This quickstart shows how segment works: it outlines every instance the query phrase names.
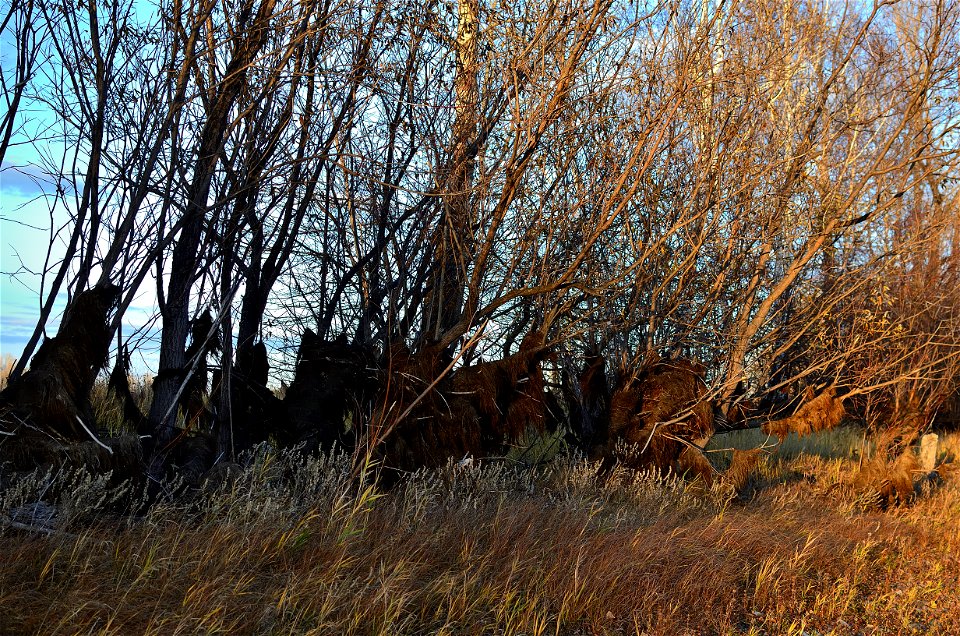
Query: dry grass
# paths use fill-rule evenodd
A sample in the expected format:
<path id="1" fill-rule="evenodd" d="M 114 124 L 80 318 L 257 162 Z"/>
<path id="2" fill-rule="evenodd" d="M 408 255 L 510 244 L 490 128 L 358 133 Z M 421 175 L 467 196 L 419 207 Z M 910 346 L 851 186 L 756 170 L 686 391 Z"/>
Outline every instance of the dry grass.
<path id="1" fill-rule="evenodd" d="M 0 391 L 6 388 L 10 374 L 12 371 L 16 363 L 16 358 L 9 354 L 4 354 L 0 359 Z"/>
<path id="2" fill-rule="evenodd" d="M 157 506 L 143 517 L 120 517 L 118 507 L 141 505 L 136 493 L 112 494 L 104 481 L 80 480 L 61 492 L 54 508 L 30 507 L 38 489 L 50 487 L 36 475 L 0 495 L 3 514 L 45 511 L 53 535 L 4 528 L 0 578 L 0 633 L 60 633 L 575 634 L 960 634 L 960 489 L 955 478 L 910 506 L 883 512 L 865 505 L 851 485 L 859 439 L 852 433 L 846 450 L 815 435 L 804 439 L 807 448 L 785 459 L 768 458 L 751 477 L 746 498 L 731 500 L 720 484 L 707 493 L 678 479 L 623 473 L 599 485 L 591 465 L 563 457 L 539 472 L 515 470 L 504 464 L 425 471 L 386 494 L 351 478 L 345 458 L 321 460 L 259 452 L 235 481 L 185 502 Z M 106 501 L 114 513 L 98 512 Z"/>

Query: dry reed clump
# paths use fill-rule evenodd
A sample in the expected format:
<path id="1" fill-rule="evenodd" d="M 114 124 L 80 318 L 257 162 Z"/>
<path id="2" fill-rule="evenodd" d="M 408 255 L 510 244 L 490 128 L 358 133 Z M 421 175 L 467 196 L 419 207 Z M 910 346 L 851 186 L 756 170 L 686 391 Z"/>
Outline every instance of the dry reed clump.
<path id="1" fill-rule="evenodd" d="M 306 452 L 301 448 L 272 449 L 268 444 L 259 444 L 241 456 L 240 464 L 225 464 L 223 469 L 214 468 L 207 476 L 204 486 L 189 502 L 191 509 L 198 511 L 202 518 L 210 523 L 235 524 L 270 522 L 284 523 L 311 513 L 328 513 L 337 506 L 358 496 L 358 488 L 363 487 L 363 480 L 354 479 L 352 457 L 336 446 L 327 453 Z M 172 502 L 169 510 L 176 510 L 177 502 Z M 163 516 L 166 512 L 160 511 L 157 516 Z"/>
<path id="2" fill-rule="evenodd" d="M 2 358 L 0 358 L 0 391 L 6 388 L 10 374 L 15 366 L 17 360 L 11 354 L 3 354 Z"/>
<path id="3" fill-rule="evenodd" d="M 764 456 L 764 450 L 760 448 L 755 448 L 748 450 L 744 450 L 734 449 L 733 456 L 730 465 L 723 474 L 723 482 L 735 492 L 740 492 L 747 484 L 752 475 L 756 472 Z"/>
<path id="4" fill-rule="evenodd" d="M 111 472 L 101 473 L 92 472 L 83 467 L 62 467 L 13 474 L 0 490 L 0 536 L 21 531 L 42 534 L 52 534 L 90 525 L 106 518 L 116 521 L 127 519 L 146 510 L 148 498 L 145 486 L 128 480 L 116 481 Z"/>
<path id="5" fill-rule="evenodd" d="M 544 346 L 545 334 L 539 331 L 532 331 L 524 337 L 517 352 L 500 360 L 491 361 L 460 369 L 453 374 L 451 391 L 454 395 L 466 397 L 478 417 L 483 448 L 477 449 L 486 454 L 503 452 L 506 443 L 518 440 L 529 430 L 544 432 L 548 414 L 545 401 L 545 383 L 541 363 L 548 353 Z"/>
<path id="6" fill-rule="evenodd" d="M 401 516 L 409 520 L 418 520 L 436 512 L 491 513 L 522 500 L 545 508 L 556 508 L 593 514 L 599 520 L 610 515 L 620 522 L 643 526 L 655 523 L 666 513 L 679 517 L 718 513 L 728 500 L 719 493 L 694 487 L 679 475 L 654 469 L 642 471 L 617 467 L 606 481 L 595 479 L 600 462 L 585 462 L 577 455 L 561 455 L 549 464 L 534 469 L 512 462 L 500 460 L 484 460 L 450 461 L 441 469 L 422 469 L 403 482 L 401 488 L 403 507 Z"/>
<path id="7" fill-rule="evenodd" d="M 214 523 L 251 523 L 270 519 L 279 520 L 319 508 L 332 508 L 334 501 L 350 499 L 356 491 L 352 458 L 339 450 L 326 454 L 307 454 L 298 449 L 274 450 L 262 443 L 241 456 L 242 463 L 219 464 L 211 471 L 200 490 L 179 474 L 149 488 L 142 481 L 120 480 L 102 465 L 103 472 L 88 469 L 95 464 L 89 457 L 80 463 L 12 473 L 4 469 L 6 478 L 0 481 L 0 513 L 12 519 L 16 510 L 36 505 L 55 511 L 58 530 L 74 530 L 77 523 L 90 524 L 107 514 L 112 520 L 127 514 L 129 523 L 150 522 L 162 519 L 204 519 Z M 80 444 L 73 444 L 69 450 L 76 452 Z"/>
<path id="8" fill-rule="evenodd" d="M 374 399 L 375 407 L 368 429 L 368 440 L 375 448 L 375 459 L 389 471 L 410 473 L 421 468 L 440 468 L 451 458 L 480 457 L 506 453 L 510 445 L 519 441 L 527 431 L 544 431 L 548 418 L 548 407 L 541 364 L 547 353 L 542 332 L 532 330 L 522 341 L 518 352 L 503 359 L 450 371 L 450 358 L 437 343 L 427 343 L 414 353 L 403 343 L 394 343 L 387 356 L 380 394 Z"/>
<path id="9" fill-rule="evenodd" d="M 263 632 L 409 633 L 440 630 L 479 633 L 506 627 L 506 632 L 527 631 L 552 614 L 558 625 L 582 621 L 593 598 L 588 587 L 604 581 L 606 568 L 615 576 L 630 571 L 623 559 L 597 566 L 609 548 L 622 553 L 638 520 L 651 526 L 673 510 L 700 505 L 683 494 L 683 482 L 650 477 L 619 501 L 570 461 L 562 469 L 567 488 L 552 475 L 522 471 L 503 463 L 485 466 L 449 464 L 440 471 L 423 471 L 390 495 L 381 495 L 352 477 L 348 457 L 314 458 L 259 450 L 232 484 L 193 502 L 192 512 L 174 504 L 158 506 L 120 532 L 97 526 L 74 535 L 58 534 L 40 548 L 53 576 L 37 569 L 14 583 L 9 569 L 0 566 L 0 599 L 14 610 L 3 617 L 7 625 L 39 632 L 78 628 L 82 624 L 111 633 L 163 633 L 191 628 L 214 633 Z M 31 584 L 45 597 L 57 586 L 65 593 L 47 598 L 69 612 L 30 611 Z M 583 584 L 570 581 L 567 564 L 581 550 Z M 548 581 L 541 581 L 540 558 L 550 570 Z M 555 584 L 564 587 L 562 596 L 550 590 Z M 618 593 L 603 594 L 605 604 Z"/>
<path id="10" fill-rule="evenodd" d="M 856 473 L 852 483 L 864 505 L 875 505 L 883 509 L 894 505 L 911 503 L 916 498 L 926 477 L 920 469 L 918 459 L 912 450 L 908 448 L 892 461 L 882 455 L 865 461 Z"/>
<path id="11" fill-rule="evenodd" d="M 765 423 L 762 427 L 763 432 L 776 436 L 782 441 L 792 432 L 800 436 L 831 429 L 836 427 L 842 422 L 845 412 L 842 398 L 837 396 L 835 387 L 830 387 L 814 397 L 812 389 L 807 389 L 806 400 L 792 416 Z"/>

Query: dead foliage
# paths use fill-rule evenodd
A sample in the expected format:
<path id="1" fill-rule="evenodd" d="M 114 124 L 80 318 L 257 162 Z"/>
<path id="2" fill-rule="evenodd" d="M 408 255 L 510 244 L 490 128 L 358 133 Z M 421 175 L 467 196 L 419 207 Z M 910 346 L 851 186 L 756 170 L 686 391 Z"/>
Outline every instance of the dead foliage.
<path id="1" fill-rule="evenodd" d="M 714 430 L 714 416 L 712 403 L 704 399 L 707 388 L 703 379 L 704 369 L 698 364 L 689 360 L 680 359 L 654 362 L 634 376 L 625 378 L 611 397 L 609 439 L 602 452 L 607 464 L 617 460 L 639 470 L 652 465 L 662 469 L 679 469 L 678 462 L 687 445 L 710 437 Z M 629 449 L 625 452 L 616 450 L 618 446 Z"/>
<path id="2" fill-rule="evenodd" d="M 527 334 L 521 343 L 518 352 L 499 360 L 482 363 L 458 370 L 453 376 L 452 390 L 455 395 L 466 397 L 479 418 L 482 445 L 479 452 L 485 455 L 504 451 L 504 445 L 517 440 L 528 430 L 544 432 L 548 416 L 542 362 L 546 354 L 543 332 L 534 331 Z"/>
<path id="3" fill-rule="evenodd" d="M 697 447 L 691 444 L 690 446 L 684 446 L 678 457 L 674 466 L 679 473 L 688 477 L 701 479 L 704 485 L 709 488 L 720 475 L 707 458 L 705 454 Z M 661 468 L 669 468 L 672 466 L 668 465 Z"/>
<path id="4" fill-rule="evenodd" d="M 111 336 L 108 316 L 119 298 L 120 288 L 109 284 L 81 292 L 67 308 L 56 336 L 43 342 L 32 360 L 30 370 L 13 382 L 0 395 L 0 406 L 5 406 L 34 425 L 65 439 L 79 441 L 90 440 L 91 434 L 84 430 L 84 426 L 92 432 L 97 430 L 89 397 L 95 378 L 106 362 Z"/>
<path id="5" fill-rule="evenodd" d="M 0 391 L 7 387 L 7 381 L 12 371 L 16 364 L 17 359 L 8 354 L 4 354 L 0 359 Z"/>
<path id="6" fill-rule="evenodd" d="M 549 404 L 541 365 L 548 353 L 544 346 L 544 333 L 534 330 L 524 338 L 517 352 L 500 360 L 485 362 L 444 374 L 450 363 L 450 357 L 434 343 L 428 343 L 414 354 L 402 342 L 393 346 L 387 359 L 384 388 L 376 400 L 377 408 L 372 419 L 372 438 L 384 442 L 378 455 L 385 466 L 405 470 L 441 466 L 451 457 L 460 458 L 469 455 L 478 457 L 501 453 L 528 430 L 543 431 L 559 409 L 558 403 Z"/>
<path id="7" fill-rule="evenodd" d="M 297 356 L 296 372 L 283 400 L 284 420 L 277 423 L 276 436 L 281 445 L 305 444 L 310 450 L 319 449 L 328 450 L 336 443 L 346 447 L 354 446 L 352 426 L 360 420 L 377 388 L 376 358 L 367 348 L 340 339 L 332 342 L 322 339 L 308 328 L 303 334 Z"/>
<path id="8" fill-rule="evenodd" d="M 862 464 L 854 480 L 854 487 L 863 495 L 883 510 L 892 505 L 909 503 L 915 496 L 914 478 L 921 473 L 916 455 L 908 448 L 891 462 L 887 456 L 882 454 Z"/>
<path id="9" fill-rule="evenodd" d="M 388 470 L 412 471 L 422 467 L 442 466 L 448 458 L 480 453 L 481 444 L 480 419 L 469 395 L 454 393 L 452 375 L 443 373 L 450 361 L 443 348 L 434 343 L 427 343 L 414 353 L 401 341 L 391 346 L 384 362 L 384 376 L 380 393 L 375 399 L 375 408 L 368 428 L 366 442 L 375 449 L 374 456 Z"/>
<path id="10" fill-rule="evenodd" d="M 735 449 L 729 466 L 723 471 L 718 471 L 699 448 L 691 444 L 682 450 L 676 464 L 681 474 L 700 479 L 705 487 L 709 488 L 716 483 L 720 483 L 735 493 L 742 491 L 758 467 L 763 457 L 764 450 L 760 448 L 747 450 Z"/>
<path id="11" fill-rule="evenodd" d="M 179 478 L 186 485 L 192 487 L 200 486 L 205 476 L 217 460 L 217 446 L 215 436 L 203 431 L 186 431 L 177 438 L 176 443 L 172 444 L 166 458 L 167 479 Z"/>
<path id="12" fill-rule="evenodd" d="M 208 493 L 212 493 L 228 491 L 236 482 L 239 477 L 243 472 L 243 466 L 235 462 L 226 461 L 218 463 L 213 466 L 203 475 L 200 485 L 203 490 Z"/>
<path id="13" fill-rule="evenodd" d="M 843 398 L 837 396 L 836 388 L 831 386 L 826 389 L 818 395 L 814 396 L 812 386 L 807 388 L 804 402 L 791 416 L 765 423 L 761 427 L 764 433 L 777 436 L 782 442 L 792 432 L 800 436 L 831 429 L 839 425 L 846 413 L 843 403 Z"/>

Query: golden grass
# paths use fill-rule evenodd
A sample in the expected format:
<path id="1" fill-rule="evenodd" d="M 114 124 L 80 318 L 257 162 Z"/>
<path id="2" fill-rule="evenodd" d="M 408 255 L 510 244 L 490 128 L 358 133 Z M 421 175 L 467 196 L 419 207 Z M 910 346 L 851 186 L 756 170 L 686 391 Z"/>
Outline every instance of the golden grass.
<path id="1" fill-rule="evenodd" d="M 5 528 L 0 536 L 0 633 L 294 634 L 955 634 L 960 633 L 960 481 L 952 478 L 913 505 L 884 512 L 865 506 L 850 484 L 858 460 L 800 452 L 789 458 L 769 457 L 752 476 L 751 499 L 730 500 L 721 487 L 705 492 L 676 478 L 622 473 L 601 484 L 588 464 L 563 457 L 539 472 L 517 470 L 503 464 L 419 472 L 404 486 L 383 494 L 352 478 L 345 459 L 313 459 L 261 451 L 229 489 L 197 495 L 187 503 L 160 505 L 138 518 L 76 516 L 62 519 L 51 536 Z M 32 498 L 24 484 L 0 496 L 0 510 L 23 510 Z M 105 488 L 102 482 L 62 494 L 61 507 L 98 499 L 83 489 Z M 815 436 L 804 439 L 812 450 L 818 443 Z"/>
<path id="2" fill-rule="evenodd" d="M 9 377 L 16 363 L 16 358 L 9 354 L 4 354 L 0 359 L 0 391 L 6 388 Z"/>

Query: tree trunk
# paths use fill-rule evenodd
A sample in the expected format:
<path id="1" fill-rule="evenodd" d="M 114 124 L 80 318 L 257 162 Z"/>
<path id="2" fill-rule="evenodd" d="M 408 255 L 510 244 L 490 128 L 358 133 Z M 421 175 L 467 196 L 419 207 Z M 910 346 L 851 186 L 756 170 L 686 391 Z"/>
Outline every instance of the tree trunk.
<path id="1" fill-rule="evenodd" d="M 423 337 L 429 340 L 437 340 L 441 334 L 460 322 L 464 300 L 466 273 L 471 261 L 474 240 L 473 213 L 470 200 L 476 161 L 468 146 L 476 139 L 479 121 L 478 110 L 478 76 L 477 43 L 479 32 L 479 0 L 458 0 L 458 24 L 456 46 L 455 111 L 449 155 L 449 162 L 440 177 L 442 189 L 444 193 L 442 214 L 434 238 L 434 272 L 428 285 L 425 307 Z"/>
<path id="2" fill-rule="evenodd" d="M 201 134 L 197 155 L 197 163 L 189 193 L 181 235 L 174 248 L 166 302 L 162 312 L 163 325 L 158 375 L 154 383 L 154 398 L 150 414 L 150 422 L 155 433 L 158 451 L 162 453 L 174 436 L 178 389 L 185 378 L 186 354 L 185 348 L 189 325 L 190 292 L 196 276 L 207 211 L 207 204 L 215 169 L 220 157 L 234 102 L 246 84 L 247 71 L 266 40 L 267 25 L 275 2 L 267 1 L 262 4 L 251 23 L 252 2 L 245 3 L 238 20 L 237 39 L 230 64 L 226 68 L 223 81 L 212 103 Z M 159 463 L 155 461 L 150 471 L 156 472 Z"/>

